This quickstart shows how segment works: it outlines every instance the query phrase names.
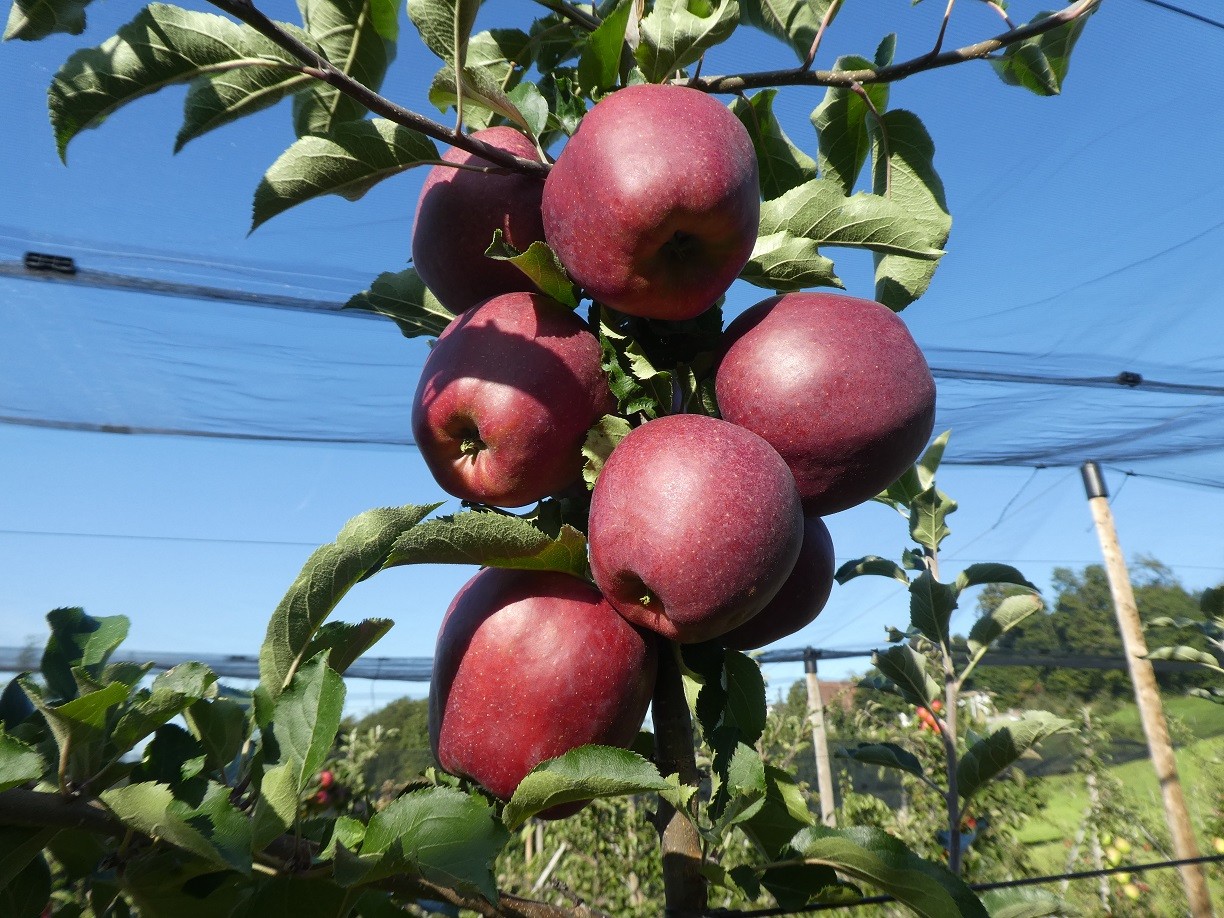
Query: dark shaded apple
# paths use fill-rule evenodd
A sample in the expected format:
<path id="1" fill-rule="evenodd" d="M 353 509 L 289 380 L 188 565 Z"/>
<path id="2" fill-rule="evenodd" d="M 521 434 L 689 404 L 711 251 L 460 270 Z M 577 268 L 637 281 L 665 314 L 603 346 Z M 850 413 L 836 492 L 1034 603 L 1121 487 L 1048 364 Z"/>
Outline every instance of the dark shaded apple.
<path id="1" fill-rule="evenodd" d="M 485 173 L 448 166 L 434 166 L 427 175 L 418 201 L 412 240 L 412 255 L 415 268 L 425 285 L 451 311 L 457 314 L 492 296 L 509 292 L 534 290 L 532 283 L 515 265 L 484 256 L 497 229 L 502 231 L 505 240 L 520 251 L 545 238 L 540 210 L 543 185 L 541 178 L 517 173 Z M 538 159 L 539 155 L 530 139 L 511 127 L 499 126 L 475 132 L 472 136 L 523 158 Z M 492 166 L 488 161 L 453 147 L 442 156 L 443 161 L 466 166 Z"/>
<path id="2" fill-rule="evenodd" d="M 592 495 L 589 522 L 590 557 L 595 581 L 610 603 L 630 621 L 684 644 L 715 638 L 754 616 L 771 600 L 792 570 L 802 542 L 803 518 L 793 478 L 779 455 L 761 437 L 726 422 L 697 415 L 675 415 L 653 420 L 630 432 L 614 449 L 599 476 Z"/>
<path id="3" fill-rule="evenodd" d="M 668 320 L 690 319 L 707 310 L 727 289 L 748 260 L 754 245 L 759 221 L 758 167 L 751 140 L 739 120 L 719 102 L 700 91 L 672 85 L 635 85 L 610 94 L 595 105 L 563 149 L 546 180 L 542 207 L 547 240 L 569 273 L 597 301 L 631 315 Z"/>
<path id="4" fill-rule="evenodd" d="M 774 598 L 757 615 L 721 637 L 722 644 L 732 649 L 745 650 L 760 648 L 793 634 L 814 621 L 828 601 L 834 580 L 835 568 L 834 549 L 829 531 L 821 518 L 809 515 L 805 520 L 802 547 L 792 572 Z"/>
<path id="5" fill-rule="evenodd" d="M 923 355 L 901 318 L 879 303 L 837 294 L 794 293 L 761 301 L 731 322 L 724 335 L 724 351 L 716 376 L 716 397 L 723 418 L 763 436 L 783 457 L 793 472 L 807 515 L 826 516 L 874 497 L 899 477 L 921 455 L 933 429 L 936 393 L 934 381 Z"/>
<path id="6" fill-rule="evenodd" d="M 653 691 L 657 662 L 657 640 L 621 618 L 589 582 L 562 573 L 492 569 L 484 569 L 463 586 L 448 609 L 439 634 L 429 695 L 430 739 L 435 758 L 446 771 L 475 780 L 498 797 L 508 800 L 525 775 L 539 763 L 587 743 L 628 747 L 637 735 Z M 575 812 L 583 804 L 568 804 L 543 813 L 552 819 Z"/>
<path id="7" fill-rule="evenodd" d="M 541 294 L 509 293 L 489 300 L 455 318 L 442 333 L 425 362 L 413 402 L 412 425 L 414 439 L 440 487 L 462 499 L 508 507 L 523 506 L 567 488 L 581 477 L 581 447 L 590 426 L 615 407 L 600 361 L 600 346 L 583 321 L 571 310 Z"/>

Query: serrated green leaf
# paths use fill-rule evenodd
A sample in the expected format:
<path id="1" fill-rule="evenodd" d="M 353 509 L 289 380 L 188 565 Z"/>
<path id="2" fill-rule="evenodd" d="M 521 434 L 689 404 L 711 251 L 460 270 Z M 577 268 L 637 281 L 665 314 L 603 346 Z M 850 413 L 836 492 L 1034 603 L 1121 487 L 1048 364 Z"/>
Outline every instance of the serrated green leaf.
<path id="1" fill-rule="evenodd" d="M 898 202 L 882 195 L 861 193 L 846 197 L 836 183 L 826 179 L 816 179 L 793 188 L 776 199 L 762 203 L 759 236 L 780 233 L 811 240 L 818 244 L 867 249 L 877 253 L 894 254 L 921 260 L 937 259 L 943 254 L 941 249 L 930 244 L 930 232 L 925 222 L 917 218 Z"/>
<path id="2" fill-rule="evenodd" d="M 948 239 L 952 221 L 947 209 L 943 185 L 934 167 L 934 144 L 918 117 L 911 112 L 898 110 L 885 113 L 881 123 L 872 118 L 867 124 L 873 140 L 873 189 L 876 195 L 884 195 L 908 215 L 907 226 L 928 249 L 942 251 Z M 932 260 L 905 254 L 875 251 L 876 300 L 898 312 L 926 292 L 938 264 L 938 258 Z M 883 154 L 884 137 L 888 151 L 887 159 Z"/>
<path id="3" fill-rule="evenodd" d="M 137 14 L 133 20 L 96 48 L 82 49 L 71 55 L 52 80 L 49 97 L 50 114 L 61 159 L 66 157 L 66 145 L 83 130 L 98 126 L 111 113 L 127 103 L 172 84 L 190 81 L 247 64 L 263 68 L 276 61 L 288 62 L 286 53 L 250 27 L 213 14 L 190 11 L 155 2 Z M 286 23 L 277 25 L 312 47 L 313 41 L 304 32 Z"/>
<path id="4" fill-rule="evenodd" d="M 52 875 L 45 858 L 41 855 L 33 858 L 10 882 L 0 885 L 0 913 L 7 918 L 40 918 L 50 903 L 52 888 Z"/>
<path id="5" fill-rule="evenodd" d="M 104 764 L 103 751 L 107 738 L 108 715 L 128 698 L 130 688 L 122 683 L 113 683 L 97 691 L 85 694 L 59 705 L 52 705 L 42 698 L 34 684 L 23 678 L 19 683 L 46 720 L 60 752 L 62 762 L 66 769 L 64 776 L 71 783 L 82 781 L 94 775 Z"/>
<path id="6" fill-rule="evenodd" d="M 665 405 L 670 408 L 670 397 L 665 403 L 661 403 L 656 392 L 646 388 L 639 381 L 633 369 L 634 361 L 629 351 L 631 347 L 641 354 L 636 342 L 612 328 L 610 324 L 601 318 L 599 330 L 599 337 L 601 348 L 601 365 L 608 377 L 610 391 L 617 400 L 618 410 L 622 415 L 630 416 L 641 413 L 652 419 L 665 412 Z"/>
<path id="7" fill-rule="evenodd" d="M 628 421 L 613 414 L 606 414 L 587 432 L 586 439 L 582 445 L 582 454 L 585 460 L 582 467 L 582 476 L 589 489 L 595 487 L 595 483 L 617 444 L 628 436 L 630 429 Z"/>
<path id="8" fill-rule="evenodd" d="M 521 82 L 506 93 L 506 97 L 522 115 L 528 127 L 528 132 L 532 138 L 538 138 L 544 134 L 547 128 L 549 117 L 549 109 L 547 101 L 536 84 L 532 82 Z"/>
<path id="9" fill-rule="evenodd" d="M 392 0 L 297 0 L 307 32 L 318 41 L 324 55 L 333 66 L 375 92 L 381 88 L 388 66 L 395 54 L 395 39 L 398 31 L 397 4 Z M 294 122 L 297 135 L 329 134 L 343 122 L 363 119 L 368 112 L 364 105 L 323 81 L 314 80 L 294 98 Z"/>
<path id="10" fill-rule="evenodd" d="M 932 487 L 935 482 L 935 476 L 944 454 L 950 438 L 951 430 L 945 430 L 933 439 L 918 461 L 913 467 L 913 471 L 920 486 L 910 499 L 911 500 L 922 490 Z"/>
<path id="11" fill-rule="evenodd" d="M 633 0 L 621 0 L 590 35 L 582 49 L 577 72 L 578 85 L 584 93 L 595 94 L 606 92 L 614 88 L 618 79 L 625 45 L 626 31 L 634 5 Z"/>
<path id="12" fill-rule="evenodd" d="M 790 292 L 821 286 L 843 288 L 843 283 L 836 274 L 833 262 L 819 253 L 819 244 L 814 240 L 797 237 L 785 232 L 757 237 L 750 258 L 738 277 L 756 286 L 780 292 Z"/>
<path id="13" fill-rule="evenodd" d="M 131 705 L 119 718 L 111 732 L 111 739 L 115 754 L 120 755 L 131 749 L 141 740 L 203 698 L 215 695 L 216 675 L 203 663 L 189 662 L 178 665 L 158 676 L 151 689 L 138 692 Z"/>
<path id="14" fill-rule="evenodd" d="M 408 0 L 408 13 L 426 45 L 450 67 L 450 85 L 455 94 L 454 104 L 461 122 L 472 78 L 478 71 L 467 67 L 467 51 L 472 31 L 482 0 Z"/>
<path id="15" fill-rule="evenodd" d="M 203 75 L 192 81 L 184 105 L 183 123 L 175 139 L 174 152 L 178 152 L 190 141 L 242 117 L 271 107 L 288 95 L 305 90 L 318 82 L 312 77 L 284 66 L 264 65 L 249 65 Z"/>
<path id="16" fill-rule="evenodd" d="M 1016 567 L 1000 563 L 988 562 L 969 565 L 957 575 L 955 583 L 958 592 L 974 586 L 986 584 L 1007 584 L 1023 587 L 1036 593 L 1037 589 Z"/>
<path id="17" fill-rule="evenodd" d="M 1080 16 L 1067 23 L 1008 47 L 998 57 L 991 60 L 991 65 L 1004 83 L 1023 87 L 1040 96 L 1059 95 L 1070 64 L 1070 55 L 1087 22 L 1088 16 Z M 1037 22 L 1055 14 L 1047 11 L 1035 15 L 1032 22 Z"/>
<path id="18" fill-rule="evenodd" d="M 244 909 L 234 914 L 231 918 L 300 918 L 305 915 L 328 916 L 342 916 L 359 913 L 351 911 L 352 903 L 346 890 L 336 883 L 325 879 L 295 876 L 282 874 L 258 883 Z"/>
<path id="19" fill-rule="evenodd" d="M 510 99 L 500 85 L 483 70 L 470 66 L 461 70 L 458 84 L 462 91 L 464 123 L 474 130 L 487 126 L 490 122 L 486 117 L 474 122 L 469 112 L 473 106 L 488 113 L 501 116 L 519 126 L 527 133 L 531 133 L 530 122 Z M 459 99 L 454 68 L 448 63 L 435 75 L 429 91 L 429 101 L 442 111 L 458 106 Z"/>
<path id="20" fill-rule="evenodd" d="M 25 869 L 27 865 L 39 855 L 61 830 L 57 828 L 0 826 L 0 889 L 4 888 Z M 47 803 L 52 804 L 57 795 L 47 794 Z"/>
<path id="21" fill-rule="evenodd" d="M 345 689 L 343 680 L 328 664 L 326 651 L 311 658 L 301 665 L 284 691 L 277 697 L 273 717 L 276 741 L 279 751 L 279 764 L 289 764 L 299 794 L 305 789 L 321 768 L 333 746 L 342 717 Z"/>
<path id="22" fill-rule="evenodd" d="M 482 80 L 481 86 L 488 91 L 496 90 L 503 94 L 512 90 L 519 84 L 526 69 L 531 63 L 532 45 L 528 34 L 516 29 L 495 29 L 478 33 L 470 39 L 467 51 L 467 70 Z M 454 68 L 449 66 L 434 78 L 429 100 L 443 111 L 456 104 Z M 465 98 L 463 121 L 472 130 L 485 129 L 494 123 L 497 113 L 481 104 L 470 104 L 472 87 L 468 87 L 468 94 Z M 504 95 L 505 103 L 512 105 Z"/>
<path id="23" fill-rule="evenodd" d="M 740 0 L 740 14 L 743 21 L 786 42 L 796 54 L 800 61 L 806 60 L 822 21 L 833 0 Z"/>
<path id="24" fill-rule="evenodd" d="M 928 706 L 940 693 L 939 684 L 927 673 L 927 659 L 907 645 L 894 645 L 882 652 L 875 652 L 872 657 L 872 663 L 882 676 L 893 684 L 904 699 L 914 705 Z"/>
<path id="25" fill-rule="evenodd" d="M 717 0 L 717 6 L 708 3 L 694 13 L 688 0 L 656 0 L 653 8 L 639 23 L 639 41 L 635 58 L 649 82 L 660 83 L 666 81 L 677 71 L 697 61 L 705 51 L 729 38 L 739 21 L 739 4 L 734 0 Z"/>
<path id="26" fill-rule="evenodd" d="M 312 638 L 306 653 L 306 657 L 312 657 L 325 650 L 329 651 L 328 664 L 336 673 L 341 675 L 391 629 L 394 623 L 391 619 L 375 618 L 353 623 L 336 621 L 324 623 Z"/>
<path id="27" fill-rule="evenodd" d="M 710 833 L 711 841 L 720 838 L 730 827 L 753 819 L 765 806 L 768 786 L 764 763 L 755 748 L 742 742 L 736 744 L 724 770 L 716 775 L 718 779 L 715 793 L 708 810 L 715 821 Z"/>
<path id="28" fill-rule="evenodd" d="M 563 526 L 559 538 L 553 539 L 527 520 L 510 515 L 472 510 L 427 521 L 408 531 L 395 541 L 382 567 L 421 563 L 470 564 L 488 567 L 558 571 L 583 577 L 587 570 L 585 535 L 567 525 Z"/>
<path id="29" fill-rule="evenodd" d="M 912 753 L 897 744 L 889 742 L 879 743 L 860 743 L 852 747 L 843 747 L 836 755 L 865 764 L 902 771 L 921 777 L 925 775 L 925 771 L 920 760 Z"/>
<path id="30" fill-rule="evenodd" d="M 230 699 L 218 698 L 197 701 L 184 712 L 184 718 L 192 734 L 205 750 L 208 757 L 208 765 L 211 770 L 222 770 L 232 762 L 239 752 L 248 734 L 248 714 L 242 705 Z"/>
<path id="31" fill-rule="evenodd" d="M 876 117 L 872 110 L 881 115 L 887 110 L 890 86 L 884 82 L 863 86 L 865 96 L 848 88 L 829 87 L 822 102 L 811 114 L 811 121 L 818 135 L 818 163 L 821 177 L 836 183 L 844 195 L 852 193 L 871 150 L 871 139 L 867 121 Z M 859 56 L 844 56 L 834 63 L 834 70 L 871 69 L 874 64 Z"/>
<path id="32" fill-rule="evenodd" d="M 44 764 L 41 755 L 32 747 L 18 739 L 8 735 L 0 728 L 0 792 L 43 777 Z"/>
<path id="33" fill-rule="evenodd" d="M 750 745 L 755 744 L 763 732 L 766 724 L 767 714 L 765 687 L 759 664 L 746 654 L 733 650 L 727 650 L 724 662 L 723 684 L 727 695 L 727 700 L 720 727 L 734 726 L 741 741 Z"/>
<path id="34" fill-rule="evenodd" d="M 578 301 L 574 286 L 557 256 L 545 242 L 533 241 L 525 252 L 521 253 L 505 242 L 500 229 L 494 231 L 494 239 L 484 254 L 488 257 L 513 264 L 529 278 L 541 292 L 567 307 L 576 309 Z"/>
<path id="35" fill-rule="evenodd" d="M 739 824 L 739 828 L 757 847 L 766 859 L 773 860 L 780 858 L 789 842 L 799 830 L 815 823 L 802 789 L 795 777 L 780 768 L 766 763 L 765 768 L 766 791 L 764 804 L 759 811 Z"/>
<path id="36" fill-rule="evenodd" d="M 1067 729 L 1072 722 L 1043 711 L 1028 711 L 1018 721 L 999 728 L 986 737 L 973 744 L 963 755 L 957 767 L 958 794 L 967 800 L 992 779 L 1049 736 Z"/>
<path id="37" fill-rule="evenodd" d="M 111 655 L 127 636 L 130 623 L 125 616 L 91 617 L 78 607 L 56 609 L 46 615 L 51 634 L 41 659 L 41 673 L 53 697 L 72 699 L 78 695 L 78 683 L 72 669 L 79 667 L 96 681 L 101 678 L 102 672 Z"/>
<path id="38" fill-rule="evenodd" d="M 893 578 L 908 586 L 910 582 L 909 578 L 904 569 L 894 561 L 877 556 L 871 555 L 846 562 L 837 570 L 834 576 L 837 583 L 843 584 L 856 577 L 866 575 L 875 575 Z"/>
<path id="39" fill-rule="evenodd" d="M 1044 604 L 1039 596 L 1026 594 L 1006 597 L 997 607 L 977 620 L 970 631 L 967 641 L 970 652 L 975 655 L 985 650 L 1000 637 L 1018 626 L 1025 620 L 1042 609 Z"/>
<path id="40" fill-rule="evenodd" d="M 770 200 L 806 182 L 817 178 L 817 164 L 791 141 L 776 118 L 771 108 L 779 90 L 767 89 L 748 97 L 738 97 L 731 102 L 730 109 L 740 120 L 752 140 L 758 163 L 761 194 L 765 200 Z"/>
<path id="41" fill-rule="evenodd" d="M 378 509 L 365 512 L 347 522 L 335 540 L 313 552 L 273 613 L 260 653 L 261 684 L 272 699 L 279 695 L 304 655 L 313 634 L 352 586 L 381 568 L 397 538 L 415 526 L 439 505 L 433 504 Z"/>
<path id="42" fill-rule="evenodd" d="M 910 502 L 910 535 L 915 542 L 927 549 L 934 551 L 951 532 L 945 522 L 947 516 L 957 510 L 957 503 L 933 486 L 923 491 Z"/>
<path id="43" fill-rule="evenodd" d="M 438 337 L 455 316 L 427 289 L 414 269 L 409 268 L 399 272 L 380 274 L 368 289 L 351 297 L 344 308 L 364 310 L 385 316 L 395 321 L 401 332 L 407 338 L 422 336 Z"/>
<path id="44" fill-rule="evenodd" d="M 86 24 L 85 9 L 90 0 L 13 0 L 2 40 L 17 39 L 31 41 L 41 39 L 56 33 L 78 35 L 83 32 Z"/>
<path id="45" fill-rule="evenodd" d="M 576 748 L 560 756 L 540 763 L 521 782 L 503 810 L 502 820 L 510 830 L 516 829 L 531 817 L 551 808 L 564 804 L 601 798 L 648 793 L 657 793 L 677 807 L 683 806 L 688 792 L 680 785 L 663 777 L 652 763 L 636 753 L 617 747 L 590 745 Z"/>
<path id="46" fill-rule="evenodd" d="M 1167 660 L 1193 663 L 1224 675 L 1224 667 L 1221 667 L 1220 662 L 1213 654 L 1185 645 L 1159 648 L 1150 652 L 1146 657 L 1151 660 Z"/>
<path id="47" fill-rule="evenodd" d="M 920 859 L 901 842 L 879 829 L 860 827 L 841 829 L 813 826 L 797 834 L 791 845 L 806 861 L 827 865 L 848 876 L 889 894 L 925 918 L 945 918 L 954 914 L 966 918 L 990 918 L 970 887 L 943 867 Z"/>
<path id="48" fill-rule="evenodd" d="M 911 627 L 937 645 L 946 645 L 949 641 L 949 623 L 951 615 L 957 606 L 957 592 L 952 586 L 938 582 L 929 571 L 922 571 L 910 585 L 911 600 L 910 605 Z"/>
<path id="49" fill-rule="evenodd" d="M 497 901 L 497 891 L 492 869 L 494 860 L 510 836 L 505 826 L 494 818 L 493 809 L 482 799 L 445 786 L 420 789 L 400 797 L 370 819 L 359 854 L 371 867 L 364 879 L 371 880 L 386 871 L 388 876 L 406 867 L 412 872 L 452 889 L 473 890 L 491 901 Z"/>
<path id="50" fill-rule="evenodd" d="M 99 797 L 123 823 L 144 834 L 193 854 L 218 867 L 249 873 L 251 843 L 248 819 L 229 803 L 229 789 L 222 785 L 212 784 L 200 805 L 195 807 L 175 798 L 170 786 L 153 782 L 142 782 L 103 791 Z"/>
<path id="51" fill-rule="evenodd" d="M 432 142 L 424 136 L 385 119 L 339 123 L 328 136 L 303 136 L 281 154 L 265 174 L 255 192 L 253 210 L 252 231 L 270 218 L 292 207 L 324 195 L 337 194 L 356 201 L 378 182 L 416 166 L 437 161 L 438 153 Z"/>

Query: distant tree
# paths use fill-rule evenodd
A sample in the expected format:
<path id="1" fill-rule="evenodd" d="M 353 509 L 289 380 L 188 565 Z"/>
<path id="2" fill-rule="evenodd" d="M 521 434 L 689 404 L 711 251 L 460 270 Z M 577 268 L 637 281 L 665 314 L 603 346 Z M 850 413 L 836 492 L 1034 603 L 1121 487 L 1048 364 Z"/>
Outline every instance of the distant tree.
<path id="1" fill-rule="evenodd" d="M 414 699 L 405 697 L 393 701 L 356 722 L 351 729 L 362 733 L 377 727 L 396 731 L 379 744 L 378 751 L 365 768 L 365 779 L 370 788 L 377 788 L 386 782 L 405 783 L 418 775 L 433 762 L 429 739 L 428 722 L 428 702 L 424 699 Z"/>

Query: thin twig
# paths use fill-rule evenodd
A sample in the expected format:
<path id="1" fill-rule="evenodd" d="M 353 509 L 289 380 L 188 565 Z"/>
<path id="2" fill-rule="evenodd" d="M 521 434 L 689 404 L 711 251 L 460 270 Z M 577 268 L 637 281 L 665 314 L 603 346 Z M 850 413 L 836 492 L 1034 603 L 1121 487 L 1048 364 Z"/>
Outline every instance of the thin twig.
<path id="1" fill-rule="evenodd" d="M 880 148 L 880 155 L 884 169 L 884 197 L 891 197 L 892 175 L 892 167 L 887 128 L 883 119 L 873 101 L 863 85 L 856 82 L 850 87 L 864 102 L 877 124 Z"/>
<path id="2" fill-rule="evenodd" d="M 538 4 L 557 13 L 575 24 L 588 31 L 592 31 L 602 23 L 596 14 L 586 12 L 563 0 L 535 0 Z"/>
<path id="3" fill-rule="evenodd" d="M 937 56 L 941 50 L 951 16 L 956 0 L 948 0 L 944 15 L 942 19 L 941 26 L 935 43 L 932 49 L 928 54 L 932 57 Z"/>
<path id="4" fill-rule="evenodd" d="M 983 58 L 1018 42 L 1040 35 L 1089 15 L 1100 5 L 1101 0 L 1077 0 L 1077 2 L 1050 16 L 1008 31 L 990 39 L 932 56 L 928 53 L 906 61 L 883 67 L 854 70 L 804 70 L 802 66 L 788 69 L 708 77 L 686 81 L 686 85 L 711 93 L 736 93 L 744 90 L 789 85 L 839 86 L 849 88 L 856 82 L 862 84 L 892 83 L 917 73 Z"/>
<path id="5" fill-rule="evenodd" d="M 801 67 L 805 71 L 809 71 L 814 61 L 825 32 L 840 8 L 842 0 L 833 0 L 825 12 L 809 50 Z"/>

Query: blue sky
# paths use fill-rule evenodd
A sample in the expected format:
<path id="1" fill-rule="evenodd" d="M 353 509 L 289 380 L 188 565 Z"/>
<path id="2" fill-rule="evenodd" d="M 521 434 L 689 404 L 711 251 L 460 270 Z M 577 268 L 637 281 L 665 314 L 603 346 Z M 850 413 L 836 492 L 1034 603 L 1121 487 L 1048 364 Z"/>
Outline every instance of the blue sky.
<path id="1" fill-rule="evenodd" d="M 1180 88 L 1150 75 L 1160 61 L 1193 61 L 1196 73 L 1219 73 L 1224 34 L 1134 0 L 1111 0 L 1087 28 L 1062 97 L 1042 100 L 999 83 L 982 63 L 919 76 L 893 88 L 893 105 L 917 110 L 932 132 L 955 223 L 948 254 L 929 295 L 904 314 L 920 341 L 927 345 L 1121 357 L 1166 366 L 1219 368 L 1220 312 L 1198 308 L 1221 288 L 1214 228 L 1224 207 L 1224 188 L 1218 180 L 1221 88 L 1204 82 Z M 56 605 L 82 605 L 95 614 L 128 614 L 132 649 L 255 653 L 270 611 L 313 546 L 330 539 L 347 518 L 368 507 L 443 499 L 414 450 L 349 448 L 50 431 L 0 425 L 0 645 L 42 640 L 42 615 Z M 170 89 L 130 106 L 72 143 L 66 168 L 56 160 L 45 113 L 45 84 L 73 48 L 99 42 L 135 13 L 135 4 L 92 5 L 87 35 L 0 47 L 0 67 L 10 88 L 0 103 L 9 139 L 1 145 L 0 252 L 11 258 L 27 245 L 72 242 L 109 252 L 180 256 L 207 264 L 173 267 L 180 278 L 217 277 L 216 263 L 281 269 L 288 286 L 336 299 L 405 264 L 420 171 L 388 180 L 356 204 L 334 198 L 309 203 L 247 235 L 250 195 L 262 172 L 292 139 L 286 105 L 200 139 L 170 155 L 184 91 Z M 1015 563 L 1042 586 L 1055 564 L 1078 567 L 1100 558 L 1076 469 L 953 468 L 941 476 L 941 486 L 962 504 L 945 547 L 945 571 L 979 559 Z M 1224 581 L 1224 493 L 1110 474 L 1123 548 L 1129 556 L 1154 554 L 1194 589 Z M 374 653 L 429 656 L 442 611 L 471 569 L 431 567 L 390 571 L 356 588 L 337 611 L 344 619 L 385 614 L 399 623 Z M 59 352 L 76 356 L 44 377 L 0 375 L 2 386 L 59 386 L 75 360 L 104 364 L 118 355 L 90 350 L 99 341 L 71 320 L 75 309 L 110 309 L 107 297 L 83 299 L 35 283 L 9 282 L 4 333 L 14 353 L 35 347 L 21 309 L 57 318 L 49 327 L 72 339 Z M 821 618 L 786 645 L 869 646 L 906 619 L 904 598 L 893 584 L 860 580 L 838 589 Z M 827 39 L 822 64 L 834 53 L 869 53 L 886 29 L 900 31 L 902 57 L 924 50 L 944 5 L 850 4 Z M 332 344 L 356 321 L 257 310 L 235 328 L 297 350 L 324 373 Z M 897 556 L 905 545 L 905 529 L 892 511 L 872 503 L 829 519 L 840 560 L 871 553 Z M 388 411 L 406 410 L 424 345 L 404 342 L 390 325 L 363 324 L 389 379 Z M 385 94 L 430 113 L 423 91 L 436 65 L 404 23 L 405 33 Z M 137 296 L 106 315 L 146 323 L 152 341 L 178 320 L 216 314 Z M 782 113 L 797 143 L 814 147 L 806 118 L 821 92 L 791 89 Z M 755 68 L 765 53 L 785 63 L 786 50 L 763 40 L 729 50 L 708 72 Z M 948 42 L 955 45 L 999 30 L 984 7 L 958 8 Z M 849 292 L 869 296 L 866 259 L 837 255 Z M 354 684 L 356 707 L 399 695 L 402 686 Z M 513 21 L 514 4 L 496 4 L 481 25 Z M 730 302 L 738 310 L 761 296 L 754 289 L 734 290 Z M 1152 256 L 1200 233 L 1203 247 Z M 796 677 L 797 668 L 769 667 L 776 686 Z M 272 16 L 294 19 L 289 3 L 268 3 Z M 1018 1 L 1012 14 L 1024 19 L 1039 7 Z M 822 667 L 832 677 L 864 664 Z M 968 627 L 972 600 L 954 621 Z M 48 398 L 73 398 L 70 387 Z"/>

